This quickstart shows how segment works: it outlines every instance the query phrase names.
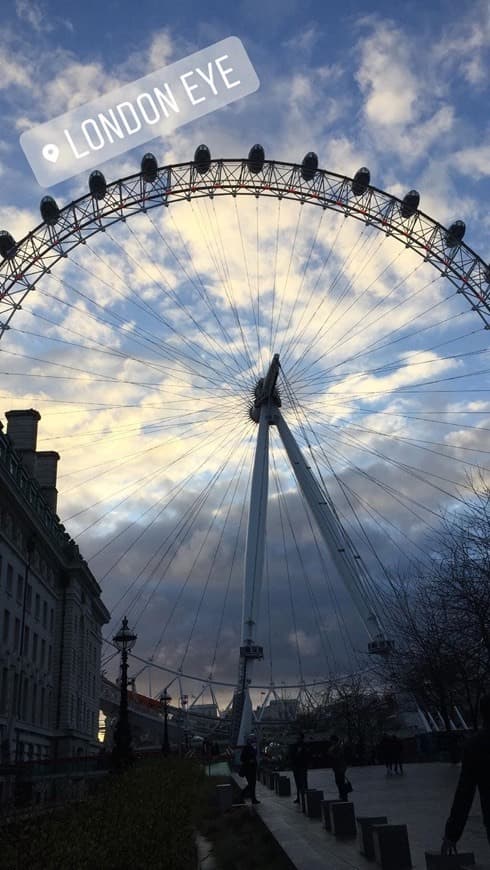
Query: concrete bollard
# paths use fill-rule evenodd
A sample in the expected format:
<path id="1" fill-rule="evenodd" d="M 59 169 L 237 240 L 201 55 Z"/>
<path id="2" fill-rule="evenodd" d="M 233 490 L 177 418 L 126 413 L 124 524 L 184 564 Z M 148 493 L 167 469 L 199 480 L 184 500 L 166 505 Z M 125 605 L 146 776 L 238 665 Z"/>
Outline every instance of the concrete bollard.
<path id="1" fill-rule="evenodd" d="M 326 800 L 322 800 L 321 803 L 322 814 L 325 830 L 332 831 L 330 812 L 330 805 L 334 803 L 338 803 L 341 801 L 338 799 L 328 799 Z"/>
<path id="2" fill-rule="evenodd" d="M 463 867 L 470 867 L 474 870 L 475 866 L 475 858 L 474 853 L 470 852 L 460 853 L 453 855 L 442 856 L 440 852 L 425 852 L 426 870 L 459 870 Z"/>
<path id="3" fill-rule="evenodd" d="M 219 812 L 224 812 L 232 808 L 233 799 L 232 794 L 232 786 L 229 784 L 221 784 L 215 786 L 217 803 Z"/>
<path id="4" fill-rule="evenodd" d="M 385 825 L 375 825 L 372 827 L 375 856 L 375 860 L 383 870 L 409 870 L 412 866 L 408 836 L 407 825 L 399 825 L 387 824 Z"/>
<path id="5" fill-rule="evenodd" d="M 321 819 L 321 802 L 323 801 L 324 795 L 323 790 L 315 789 L 308 789 L 306 792 L 306 813 L 308 817 L 314 819 Z"/>
<path id="6" fill-rule="evenodd" d="M 287 796 L 287 797 L 291 796 L 291 787 L 289 777 L 285 776 L 279 776 L 277 782 L 277 787 L 276 792 L 280 797 Z"/>
<path id="7" fill-rule="evenodd" d="M 355 837 L 357 832 L 356 826 L 354 806 L 350 801 L 337 801 L 330 804 L 330 814 L 332 831 L 336 837 Z"/>
<path id="8" fill-rule="evenodd" d="M 388 821 L 386 816 L 371 816 L 369 817 L 357 817 L 357 822 L 359 831 L 360 849 L 360 853 L 372 861 L 375 857 L 372 826 L 375 825 L 387 824 Z"/>

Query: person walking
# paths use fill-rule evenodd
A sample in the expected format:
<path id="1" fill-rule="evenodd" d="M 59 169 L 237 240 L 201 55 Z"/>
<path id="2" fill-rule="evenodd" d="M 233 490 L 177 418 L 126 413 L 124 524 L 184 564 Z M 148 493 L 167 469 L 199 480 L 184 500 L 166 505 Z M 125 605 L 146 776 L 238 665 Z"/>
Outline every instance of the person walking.
<path id="1" fill-rule="evenodd" d="M 257 761 L 256 749 L 253 742 L 253 737 L 247 738 L 246 744 L 242 750 L 240 758 L 241 767 L 239 773 L 247 779 L 247 786 L 242 791 L 242 798 L 244 799 L 248 796 L 251 800 L 251 804 L 260 804 L 256 797 Z"/>
<path id="2" fill-rule="evenodd" d="M 403 775 L 403 743 L 399 737 L 394 734 L 391 736 L 392 756 L 392 760 L 395 774 Z"/>
<path id="3" fill-rule="evenodd" d="M 295 744 L 291 748 L 291 765 L 296 787 L 296 797 L 293 803 L 299 803 L 301 794 L 307 790 L 308 751 L 305 742 L 303 733 L 300 733 Z"/>
<path id="4" fill-rule="evenodd" d="M 391 738 L 385 733 L 384 733 L 380 742 L 379 747 L 379 754 L 381 763 L 384 763 L 386 767 L 386 771 L 387 775 L 392 773 L 392 749 Z"/>
<path id="5" fill-rule="evenodd" d="M 332 770 L 334 771 L 335 780 L 339 793 L 339 799 L 347 802 L 350 789 L 345 777 L 347 765 L 344 747 L 342 743 L 337 735 L 332 735 L 330 742 L 330 747 L 329 752 Z"/>
<path id="6" fill-rule="evenodd" d="M 441 850 L 442 854 L 447 855 L 455 852 L 457 843 L 463 833 L 473 801 L 476 789 L 478 786 L 482 813 L 488 841 L 490 842 L 490 694 L 481 697 L 480 704 L 480 713 L 483 724 L 483 728 L 467 741 L 463 755 L 461 770 L 449 817 L 446 823 Z"/>

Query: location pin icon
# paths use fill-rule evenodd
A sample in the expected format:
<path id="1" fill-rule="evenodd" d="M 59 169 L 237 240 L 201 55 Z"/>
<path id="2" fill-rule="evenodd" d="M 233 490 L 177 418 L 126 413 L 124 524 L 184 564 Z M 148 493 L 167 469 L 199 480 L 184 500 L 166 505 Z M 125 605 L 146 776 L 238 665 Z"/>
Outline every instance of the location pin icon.
<path id="1" fill-rule="evenodd" d="M 42 150 L 42 154 L 45 159 L 50 162 L 55 163 L 59 156 L 59 148 L 54 144 L 46 144 Z"/>

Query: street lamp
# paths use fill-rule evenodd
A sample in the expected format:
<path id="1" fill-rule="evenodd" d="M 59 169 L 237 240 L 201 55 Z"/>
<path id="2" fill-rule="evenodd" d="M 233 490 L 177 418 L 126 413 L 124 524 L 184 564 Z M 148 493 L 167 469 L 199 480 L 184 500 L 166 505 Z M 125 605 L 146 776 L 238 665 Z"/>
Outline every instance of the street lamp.
<path id="1" fill-rule="evenodd" d="M 187 711 L 188 699 L 188 695 L 184 693 L 181 697 L 181 705 L 183 713 L 183 721 L 184 743 L 184 747 L 187 752 L 189 747 L 188 743 L 189 739 L 188 728 L 188 715 Z"/>
<path id="2" fill-rule="evenodd" d="M 170 750 L 168 735 L 168 704 L 172 699 L 168 692 L 166 687 L 161 694 L 160 698 L 164 705 L 164 735 L 162 747 L 162 751 L 164 755 L 168 755 Z"/>
<path id="3" fill-rule="evenodd" d="M 113 638 L 113 642 L 121 653 L 121 676 L 119 718 L 115 730 L 113 756 L 118 766 L 122 766 L 128 763 L 132 756 L 131 737 L 128 713 L 128 652 L 133 648 L 138 636 L 128 626 L 128 618 L 124 617 L 121 628 Z"/>

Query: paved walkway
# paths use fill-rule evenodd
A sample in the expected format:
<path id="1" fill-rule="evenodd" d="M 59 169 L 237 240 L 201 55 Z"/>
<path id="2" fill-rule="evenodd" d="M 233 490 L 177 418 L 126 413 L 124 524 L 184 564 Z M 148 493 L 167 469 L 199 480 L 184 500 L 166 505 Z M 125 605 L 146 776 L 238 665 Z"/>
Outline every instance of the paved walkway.
<path id="1" fill-rule="evenodd" d="M 461 767 L 443 763 L 405 765 L 405 776 L 387 776 L 383 766 L 352 768 L 348 773 L 354 788 L 351 798 L 357 815 L 386 815 L 389 823 L 407 825 L 413 867 L 417 870 L 425 870 L 424 851 L 439 850 L 445 823 Z M 261 802 L 256 809 L 298 870 L 373 870 L 377 865 L 360 855 L 358 841 L 340 842 L 324 828 L 320 821 L 307 819 L 293 802 L 294 793 L 291 798 L 279 798 L 263 785 L 257 784 L 257 796 Z M 477 863 L 490 866 L 490 846 L 487 841 L 481 816 L 478 793 L 459 845 L 459 851 L 474 851 Z M 323 789 L 325 799 L 338 797 L 331 770 L 313 770 L 308 773 L 308 787 Z M 293 779 L 291 773 L 283 772 L 290 776 L 293 793 Z"/>

